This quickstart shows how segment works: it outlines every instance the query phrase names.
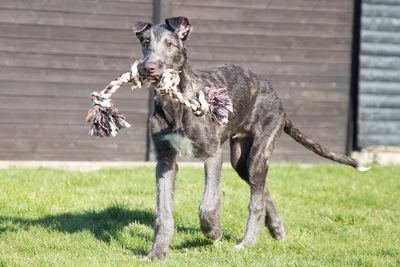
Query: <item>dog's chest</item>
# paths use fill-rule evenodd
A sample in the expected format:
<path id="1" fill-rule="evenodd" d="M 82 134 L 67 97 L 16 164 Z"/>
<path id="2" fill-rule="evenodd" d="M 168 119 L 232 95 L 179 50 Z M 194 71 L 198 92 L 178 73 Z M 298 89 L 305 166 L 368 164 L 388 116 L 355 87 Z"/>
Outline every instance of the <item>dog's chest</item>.
<path id="1" fill-rule="evenodd" d="M 185 137 L 178 133 L 173 133 L 165 135 L 163 139 L 169 142 L 171 146 L 179 155 L 184 156 L 193 157 L 193 142 L 189 138 Z"/>

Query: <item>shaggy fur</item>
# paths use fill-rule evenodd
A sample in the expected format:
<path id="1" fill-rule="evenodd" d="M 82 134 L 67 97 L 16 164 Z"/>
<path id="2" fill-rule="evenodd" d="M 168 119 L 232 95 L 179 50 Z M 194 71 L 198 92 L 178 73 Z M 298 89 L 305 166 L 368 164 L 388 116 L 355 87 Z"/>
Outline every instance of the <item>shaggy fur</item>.
<path id="1" fill-rule="evenodd" d="M 188 153 L 204 160 L 205 170 L 205 187 L 199 209 L 200 227 L 205 236 L 218 241 L 222 235 L 222 226 L 220 222 L 221 186 L 221 176 L 222 158 L 221 145 L 229 139 L 231 150 L 231 164 L 241 178 L 249 184 L 251 191 L 250 202 L 248 206 L 249 212 L 245 234 L 237 248 L 242 248 L 256 243 L 263 218 L 272 236 L 277 239 L 284 239 L 285 231 L 281 219 L 277 213 L 266 184 L 269 159 L 279 136 L 284 131 L 309 150 L 329 159 L 358 168 L 361 166 L 353 159 L 347 156 L 331 152 L 306 136 L 296 129 L 286 115 L 284 105 L 266 78 L 234 65 L 225 65 L 206 70 L 195 71 L 190 68 L 187 57 L 185 42 L 191 27 L 187 18 L 183 17 L 168 18 L 165 24 L 154 25 L 140 21 L 134 25 L 134 32 L 142 44 L 143 62 L 139 67 L 140 76 L 145 78 L 149 86 L 155 88 L 162 73 L 167 69 L 173 69 L 180 72 L 179 92 L 194 98 L 197 91 L 213 85 L 219 88 L 227 87 L 234 109 L 229 115 L 229 120 L 226 124 L 219 126 L 209 116 L 195 117 L 191 110 L 173 100 L 168 96 L 158 96 L 155 100 L 154 113 L 150 120 L 151 130 L 158 162 L 156 169 L 157 201 L 155 212 L 155 234 L 153 247 L 147 258 L 161 259 L 166 257 L 174 229 L 174 223 L 172 213 L 175 182 L 178 169 L 176 159 L 177 153 Z"/>

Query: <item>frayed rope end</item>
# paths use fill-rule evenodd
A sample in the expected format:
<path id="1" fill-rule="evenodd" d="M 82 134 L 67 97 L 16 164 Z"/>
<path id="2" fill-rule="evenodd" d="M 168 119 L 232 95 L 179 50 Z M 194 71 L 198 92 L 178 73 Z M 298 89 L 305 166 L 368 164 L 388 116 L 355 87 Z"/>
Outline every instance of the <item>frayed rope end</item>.
<path id="1" fill-rule="evenodd" d="M 209 110 L 213 120 L 219 125 L 224 124 L 228 122 L 229 112 L 233 112 L 233 108 L 231 100 L 228 94 L 227 88 L 217 88 L 213 85 L 210 87 L 206 87 L 205 90 L 206 98 L 209 105 Z"/>
<path id="2" fill-rule="evenodd" d="M 101 107 L 100 105 L 96 105 L 90 109 L 86 118 L 87 123 L 91 121 L 93 122 L 91 129 L 89 131 L 88 135 L 93 136 L 101 136 L 99 137 L 107 136 L 111 136 L 115 137 L 118 131 L 123 128 L 128 128 L 132 126 L 125 120 L 125 116 L 123 114 L 119 113 L 118 109 L 114 108 L 112 104 L 110 107 Z"/>

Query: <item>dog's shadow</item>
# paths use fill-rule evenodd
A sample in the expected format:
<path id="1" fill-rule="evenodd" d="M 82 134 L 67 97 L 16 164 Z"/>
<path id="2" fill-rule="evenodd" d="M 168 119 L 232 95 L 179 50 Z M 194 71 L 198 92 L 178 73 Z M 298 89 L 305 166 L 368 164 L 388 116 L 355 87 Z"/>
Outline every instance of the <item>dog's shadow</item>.
<path id="1" fill-rule="evenodd" d="M 11 231 L 16 231 L 34 226 L 39 226 L 48 229 L 59 231 L 65 233 L 74 233 L 88 230 L 98 239 L 108 243 L 112 240 L 118 240 L 118 233 L 126 226 L 133 222 L 143 225 L 153 227 L 154 221 L 153 211 L 141 209 L 136 209 L 132 210 L 115 205 L 104 209 L 100 211 L 85 211 L 81 213 L 66 213 L 55 215 L 51 215 L 36 219 L 28 219 L 13 217 L 6 217 L 0 216 L 0 233 Z M 211 241 L 204 238 L 193 241 L 184 241 L 175 247 L 176 249 L 203 246 L 209 245 Z M 142 231 L 131 231 L 130 234 L 140 238 L 150 245 L 153 238 L 153 233 L 146 233 Z M 151 248 L 143 245 L 133 245 L 129 248 L 135 255 L 144 255 L 148 253 Z M 178 226 L 175 231 L 191 233 L 200 231 L 198 227 L 190 227 Z"/>

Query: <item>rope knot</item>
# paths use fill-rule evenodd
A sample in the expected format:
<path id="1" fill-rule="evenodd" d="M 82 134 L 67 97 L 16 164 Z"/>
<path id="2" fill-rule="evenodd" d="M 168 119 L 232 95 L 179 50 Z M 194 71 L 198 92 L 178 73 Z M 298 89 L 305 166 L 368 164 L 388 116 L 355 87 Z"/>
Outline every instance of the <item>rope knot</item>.
<path id="1" fill-rule="evenodd" d="M 159 95 L 169 94 L 170 91 L 178 92 L 177 88 L 180 82 L 179 71 L 176 71 L 172 69 L 167 69 L 162 75 L 158 86 L 156 89 L 156 93 Z"/>

